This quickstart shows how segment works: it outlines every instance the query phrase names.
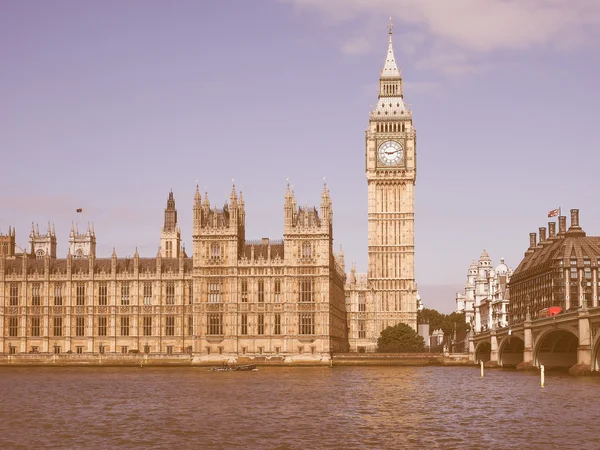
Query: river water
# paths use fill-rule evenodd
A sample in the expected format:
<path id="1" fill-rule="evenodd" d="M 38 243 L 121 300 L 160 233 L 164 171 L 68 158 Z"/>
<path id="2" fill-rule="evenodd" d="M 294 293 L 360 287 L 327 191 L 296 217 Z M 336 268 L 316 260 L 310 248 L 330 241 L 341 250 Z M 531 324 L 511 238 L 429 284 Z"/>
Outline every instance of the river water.
<path id="1" fill-rule="evenodd" d="M 0 368 L 0 449 L 23 448 L 210 448 L 347 449 L 388 448 L 499 449 L 600 448 L 600 377 L 575 378 L 567 375 L 546 373 L 546 388 L 540 388 L 539 374 L 489 369 L 482 379 L 476 367 L 409 367 L 261 368 L 253 372 L 209 372 L 204 368 L 7 368 Z"/>

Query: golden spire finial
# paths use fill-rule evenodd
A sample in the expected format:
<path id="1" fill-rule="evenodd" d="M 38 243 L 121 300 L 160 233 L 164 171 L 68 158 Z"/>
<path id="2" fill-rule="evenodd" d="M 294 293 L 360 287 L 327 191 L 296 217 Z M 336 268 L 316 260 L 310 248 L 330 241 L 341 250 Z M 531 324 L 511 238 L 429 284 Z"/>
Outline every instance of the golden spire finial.
<path id="1" fill-rule="evenodd" d="M 394 26 L 392 22 L 392 17 L 391 18 L 390 16 L 389 21 L 388 27 L 389 31 L 390 36 L 393 32 L 393 28 Z"/>

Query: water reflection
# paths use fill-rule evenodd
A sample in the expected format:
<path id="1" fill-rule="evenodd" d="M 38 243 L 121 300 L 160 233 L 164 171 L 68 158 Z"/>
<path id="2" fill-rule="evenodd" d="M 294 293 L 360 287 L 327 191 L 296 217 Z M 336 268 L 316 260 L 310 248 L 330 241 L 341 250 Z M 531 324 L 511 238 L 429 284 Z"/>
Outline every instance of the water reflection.
<path id="1" fill-rule="evenodd" d="M 575 378 L 559 374 L 547 374 L 545 389 L 540 388 L 538 374 L 490 369 L 482 379 L 477 368 L 433 368 L 349 367 L 345 368 L 262 368 L 257 372 L 210 373 L 198 368 L 0 368 L 0 443 L 3 448 L 82 448 L 163 448 L 174 446 L 181 448 L 374 448 L 539 448 L 561 447 L 600 448 L 600 439 L 595 431 L 600 418 L 600 378 Z"/>

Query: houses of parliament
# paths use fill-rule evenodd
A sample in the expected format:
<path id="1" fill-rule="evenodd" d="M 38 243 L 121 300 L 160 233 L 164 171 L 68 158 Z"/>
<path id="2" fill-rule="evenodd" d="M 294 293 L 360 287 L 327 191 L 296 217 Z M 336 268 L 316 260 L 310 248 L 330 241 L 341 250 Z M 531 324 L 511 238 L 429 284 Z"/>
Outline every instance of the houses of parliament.
<path id="1" fill-rule="evenodd" d="M 278 356 L 287 360 L 327 360 L 333 352 L 376 351 L 377 337 L 384 328 L 403 321 L 416 329 L 417 306 L 414 273 L 414 187 L 416 179 L 416 133 L 412 123 L 412 114 L 403 101 L 402 78 L 394 57 L 391 23 L 386 60 L 380 74 L 378 102 L 369 115 L 365 153 L 368 200 L 368 274 L 357 274 L 354 266 L 346 275 L 343 252 L 333 250 L 333 207 L 328 188 L 324 185 L 319 206 L 298 206 L 289 185 L 283 195 L 283 240 L 247 240 L 244 196 L 233 187 L 228 202 L 221 208 L 211 205 L 208 194 L 196 190 L 193 203 L 193 248 L 190 256 L 182 246 L 174 195 L 169 192 L 160 239 L 160 252 L 154 257 L 141 257 L 136 250 L 133 258 L 118 257 L 115 249 L 109 259 L 96 257 L 96 235 L 93 226 L 81 231 L 73 225 L 69 235 L 69 249 L 66 258 L 57 258 L 57 235 L 50 223 L 45 233 L 32 224 L 28 250 L 17 252 L 15 229 L 0 237 L 0 353 L 98 354 L 109 353 L 186 353 L 201 359 L 218 359 L 241 356 Z"/>

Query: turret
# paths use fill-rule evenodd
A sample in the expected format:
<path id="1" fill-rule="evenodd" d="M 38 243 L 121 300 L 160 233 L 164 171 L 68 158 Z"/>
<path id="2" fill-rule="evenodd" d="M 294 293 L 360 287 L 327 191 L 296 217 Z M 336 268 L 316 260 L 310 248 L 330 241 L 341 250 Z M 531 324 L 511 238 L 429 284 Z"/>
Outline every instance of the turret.
<path id="1" fill-rule="evenodd" d="M 116 251 L 114 245 L 111 257 L 111 273 L 114 278 L 116 276 L 117 262 L 117 256 Z"/>
<path id="2" fill-rule="evenodd" d="M 6 235 L 0 234 L 0 255 L 11 258 L 15 256 L 16 241 L 15 243 L 16 238 L 15 229 L 10 226 Z"/>
<path id="3" fill-rule="evenodd" d="M 134 269 L 134 276 L 137 278 L 139 271 L 139 255 L 137 246 L 136 246 L 134 255 L 133 259 Z"/>
<path id="4" fill-rule="evenodd" d="M 230 196 L 229 206 L 230 220 L 229 224 L 231 229 L 237 230 L 239 223 L 239 212 L 237 200 L 237 194 L 235 190 L 235 184 L 232 184 L 232 190 Z"/>
<path id="5" fill-rule="evenodd" d="M 400 71 L 397 66 L 394 54 L 392 41 L 393 25 L 390 17 L 390 22 L 388 27 L 389 31 L 389 38 L 388 49 L 385 62 L 380 74 L 380 83 L 379 94 L 380 98 L 385 97 L 403 97 L 402 88 L 402 76 Z"/>
<path id="6" fill-rule="evenodd" d="M 294 197 L 288 182 L 285 194 L 284 205 L 284 229 L 292 228 L 291 227 L 293 223 L 293 218 L 295 211 L 294 201 Z"/>
<path id="7" fill-rule="evenodd" d="M 71 230 L 69 236 L 69 251 L 73 257 L 77 259 L 86 258 L 93 256 L 95 257 L 96 251 L 96 238 L 93 225 L 88 222 L 86 232 L 84 233 L 80 233 L 78 227 L 78 223 L 72 223 Z"/>
<path id="8" fill-rule="evenodd" d="M 330 199 L 329 191 L 325 182 L 322 193 L 321 208 L 321 216 L 323 221 L 323 225 L 328 227 L 331 224 L 332 218 L 331 197 Z"/>
<path id="9" fill-rule="evenodd" d="M 245 203 L 243 197 L 242 191 L 240 189 L 239 200 L 238 198 L 239 216 L 240 222 L 243 227 L 245 227 Z"/>
<path id="10" fill-rule="evenodd" d="M 36 224 L 35 228 L 32 222 L 32 229 L 29 236 L 30 250 L 30 255 L 39 258 L 43 258 L 44 256 L 48 256 L 52 258 L 56 258 L 56 236 L 53 225 L 52 227 L 49 221 L 47 233 L 43 234 L 39 233 L 39 225 Z"/>
<path id="11" fill-rule="evenodd" d="M 338 255 L 338 259 L 340 264 L 342 267 L 343 268 L 345 268 L 345 262 L 343 250 L 341 243 L 340 246 L 340 250 Z"/>
<path id="12" fill-rule="evenodd" d="M 193 213 L 193 231 L 194 235 L 198 235 L 200 231 L 202 224 L 202 201 L 201 196 L 199 191 L 199 187 L 197 184 L 196 191 L 194 196 Z"/>
<path id="13" fill-rule="evenodd" d="M 207 191 L 205 191 L 205 195 L 204 200 L 202 204 L 202 208 L 204 216 L 204 217 L 208 217 L 208 216 L 210 212 L 210 202 L 209 200 Z"/>
<path id="14" fill-rule="evenodd" d="M 180 230 L 177 221 L 177 209 L 176 211 L 174 196 L 172 190 L 170 190 L 167 202 L 167 206 L 164 212 L 164 224 L 161 233 L 161 255 L 166 258 L 175 258 L 179 256 L 180 242 Z"/>

